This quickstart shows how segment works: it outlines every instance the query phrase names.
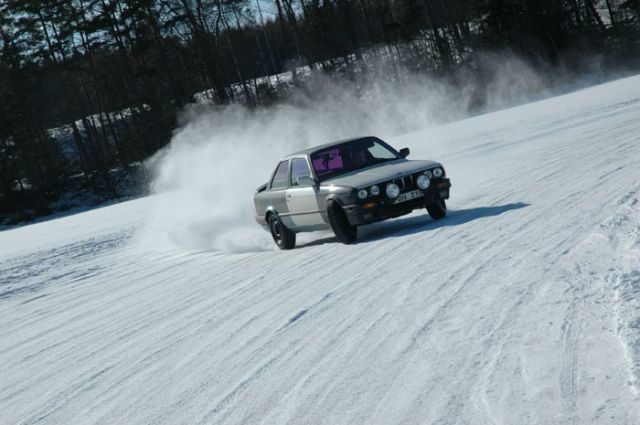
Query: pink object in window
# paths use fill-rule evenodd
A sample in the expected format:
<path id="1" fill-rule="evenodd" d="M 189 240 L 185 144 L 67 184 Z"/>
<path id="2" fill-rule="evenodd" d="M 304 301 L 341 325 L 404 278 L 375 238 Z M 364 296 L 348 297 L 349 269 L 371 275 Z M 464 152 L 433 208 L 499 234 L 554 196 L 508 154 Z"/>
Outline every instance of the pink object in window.
<path id="1" fill-rule="evenodd" d="M 332 150 L 320 152 L 312 156 L 312 162 L 315 172 L 319 175 L 325 174 L 325 173 L 343 169 L 344 165 L 342 157 L 340 152 L 337 148 L 333 148 Z M 330 158 L 328 161 L 325 159 Z"/>

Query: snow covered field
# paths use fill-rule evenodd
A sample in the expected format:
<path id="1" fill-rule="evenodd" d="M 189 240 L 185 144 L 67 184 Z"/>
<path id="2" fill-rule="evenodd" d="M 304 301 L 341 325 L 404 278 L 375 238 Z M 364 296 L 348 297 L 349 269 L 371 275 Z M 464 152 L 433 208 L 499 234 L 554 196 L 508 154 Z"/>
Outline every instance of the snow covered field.
<path id="1" fill-rule="evenodd" d="M 436 224 L 423 212 L 362 228 L 360 242 L 350 247 L 337 243 L 330 233 L 306 235 L 293 252 L 267 250 L 239 253 L 158 249 L 145 236 L 145 224 L 159 197 L 149 197 L 0 233 L 0 424 L 640 424 L 640 77 L 632 77 L 570 94 L 390 139 L 396 147 L 410 146 L 413 157 L 442 160 L 453 183 L 449 217 Z M 268 237 L 256 224 L 256 237 Z"/>

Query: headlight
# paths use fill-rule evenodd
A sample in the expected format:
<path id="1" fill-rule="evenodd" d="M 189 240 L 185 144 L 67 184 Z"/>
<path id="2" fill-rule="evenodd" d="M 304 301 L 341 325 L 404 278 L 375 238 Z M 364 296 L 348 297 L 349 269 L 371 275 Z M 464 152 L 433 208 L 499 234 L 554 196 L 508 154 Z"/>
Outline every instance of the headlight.
<path id="1" fill-rule="evenodd" d="M 440 168 L 435 168 L 433 171 L 434 176 L 437 178 L 439 178 L 443 176 L 444 175 L 444 171 Z"/>
<path id="2" fill-rule="evenodd" d="M 386 194 L 388 197 L 393 199 L 398 197 L 400 190 L 397 184 L 391 183 L 386 186 Z"/>
<path id="3" fill-rule="evenodd" d="M 380 194 L 380 190 L 379 186 L 375 185 L 370 188 L 370 192 L 372 196 L 376 196 Z"/>
<path id="4" fill-rule="evenodd" d="M 363 189 L 358 192 L 358 197 L 363 200 L 367 198 L 368 194 L 367 190 L 365 189 Z"/>
<path id="5" fill-rule="evenodd" d="M 433 176 L 432 171 L 428 170 L 423 173 L 423 174 L 427 176 L 430 180 Z"/>
<path id="6" fill-rule="evenodd" d="M 430 180 L 428 176 L 424 175 L 420 175 L 417 179 L 417 184 L 419 188 L 423 190 L 427 189 L 430 185 Z"/>

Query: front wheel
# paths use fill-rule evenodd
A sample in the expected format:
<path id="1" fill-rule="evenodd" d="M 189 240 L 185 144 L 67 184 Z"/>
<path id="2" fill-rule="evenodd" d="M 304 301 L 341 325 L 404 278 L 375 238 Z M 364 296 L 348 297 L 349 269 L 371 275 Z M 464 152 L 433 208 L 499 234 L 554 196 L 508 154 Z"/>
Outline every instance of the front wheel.
<path id="1" fill-rule="evenodd" d="M 447 212 L 446 204 L 444 199 L 440 199 L 430 204 L 426 205 L 427 212 L 434 220 L 438 220 L 443 218 L 446 216 Z"/>
<path id="2" fill-rule="evenodd" d="M 327 212 L 330 225 L 334 233 L 339 241 L 345 244 L 352 244 L 357 238 L 357 227 L 350 224 L 344 211 L 335 201 L 329 201 L 327 204 Z"/>
<path id="3" fill-rule="evenodd" d="M 286 250 L 291 249 L 295 247 L 296 238 L 296 234 L 292 231 L 287 228 L 281 221 L 277 214 L 274 213 L 269 215 L 269 225 L 270 231 L 274 241 L 280 249 Z"/>

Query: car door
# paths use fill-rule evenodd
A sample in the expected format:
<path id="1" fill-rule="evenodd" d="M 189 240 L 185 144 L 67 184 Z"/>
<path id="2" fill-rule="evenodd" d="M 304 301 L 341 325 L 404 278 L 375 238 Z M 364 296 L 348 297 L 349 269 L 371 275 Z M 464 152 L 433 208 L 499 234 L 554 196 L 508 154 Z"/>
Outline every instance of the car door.
<path id="1" fill-rule="evenodd" d="M 289 184 L 289 188 L 286 192 L 286 199 L 288 210 L 291 215 L 290 217 L 296 228 L 317 228 L 325 225 L 324 221 L 321 216 L 316 194 L 317 187 L 300 185 L 298 181 L 299 177 L 313 177 L 306 157 L 300 158 L 293 158 L 291 162 L 291 178 Z"/>
<path id="2" fill-rule="evenodd" d="M 283 160 L 278 164 L 269 184 L 269 190 L 264 193 L 263 197 L 268 205 L 276 210 L 282 221 L 285 226 L 290 227 L 294 225 L 290 217 L 291 217 L 286 200 L 286 195 L 289 185 L 289 179 L 290 171 L 289 160 Z"/>

